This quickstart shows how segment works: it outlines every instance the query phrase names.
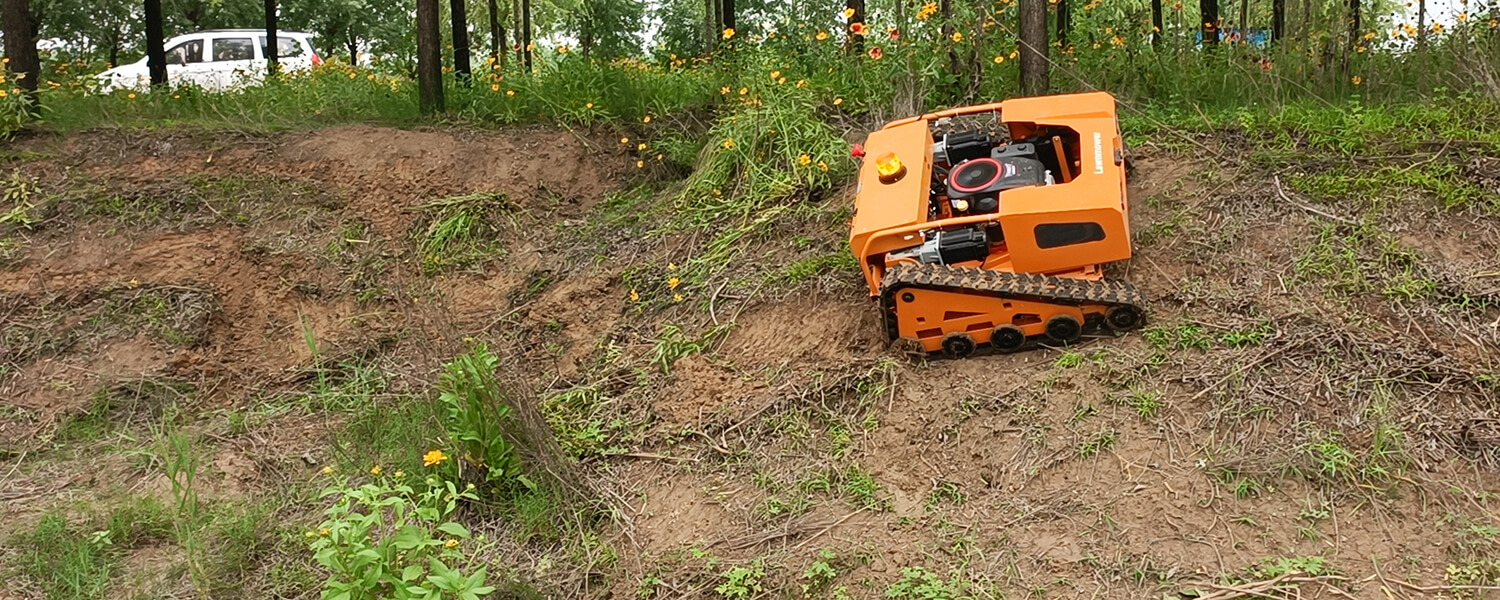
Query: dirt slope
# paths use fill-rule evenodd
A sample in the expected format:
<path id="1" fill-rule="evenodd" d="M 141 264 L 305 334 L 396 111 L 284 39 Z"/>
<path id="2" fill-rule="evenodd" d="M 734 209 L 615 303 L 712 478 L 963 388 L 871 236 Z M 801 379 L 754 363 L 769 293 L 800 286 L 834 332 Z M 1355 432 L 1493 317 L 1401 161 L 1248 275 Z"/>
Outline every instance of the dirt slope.
<path id="1" fill-rule="evenodd" d="M 309 478 L 334 455 L 346 412 L 261 409 L 306 386 L 316 363 L 357 362 L 387 374 L 388 394 L 423 393 L 436 367 L 476 338 L 506 349 L 545 396 L 587 387 L 600 399 L 588 406 L 551 408 L 557 426 L 598 425 L 611 450 L 584 452 L 579 468 L 617 514 L 600 532 L 616 559 L 579 558 L 576 540 L 502 545 L 498 559 L 556 596 L 729 597 L 715 590 L 734 566 L 764 569 L 762 585 L 773 594 L 921 597 L 913 586 L 955 595 L 1135 598 L 1304 571 L 1304 593 L 1377 598 L 1423 597 L 1430 586 L 1484 581 L 1495 566 L 1500 415 L 1495 399 L 1497 217 L 1481 207 L 1447 209 L 1419 196 L 1393 202 L 1308 197 L 1259 176 L 1203 169 L 1195 159 L 1144 149 L 1131 187 L 1138 258 L 1112 273 L 1138 283 L 1152 301 L 1151 329 L 1121 338 L 1091 340 L 1075 348 L 924 363 L 889 352 L 856 272 L 827 268 L 800 282 L 721 275 L 674 303 L 661 282 L 703 249 L 707 236 L 624 224 L 607 204 L 637 175 L 609 140 L 555 130 L 411 131 L 360 126 L 255 138 L 103 132 L 27 140 L 6 162 L 19 176 L 35 178 L 42 221 L 31 231 L 11 230 L 0 281 L 1 520 L 24 529 L 48 511 L 170 491 L 161 475 L 130 460 L 128 441 L 80 435 L 80 418 L 104 411 L 113 427 L 146 435 L 166 417 L 202 427 L 212 452 L 205 493 L 228 500 L 266 495 Z M 420 203 L 470 192 L 504 192 L 509 200 L 493 252 L 476 266 L 425 276 L 417 240 L 427 225 Z M 745 272 L 775 273 L 762 254 L 809 260 L 841 252 L 837 218 L 813 217 L 750 245 Z M 660 366 L 652 360 L 675 329 L 692 340 L 718 324 L 725 334 Z M 152 545 L 127 570 L 180 559 Z M 311 505 L 283 507 L 286 519 L 310 519 Z M 223 431 L 225 414 L 258 417 Z M 847 198 L 814 209 L 835 216 Z M 821 560 L 835 576 L 806 575 Z M 181 576 L 150 584 L 181 590 Z"/>

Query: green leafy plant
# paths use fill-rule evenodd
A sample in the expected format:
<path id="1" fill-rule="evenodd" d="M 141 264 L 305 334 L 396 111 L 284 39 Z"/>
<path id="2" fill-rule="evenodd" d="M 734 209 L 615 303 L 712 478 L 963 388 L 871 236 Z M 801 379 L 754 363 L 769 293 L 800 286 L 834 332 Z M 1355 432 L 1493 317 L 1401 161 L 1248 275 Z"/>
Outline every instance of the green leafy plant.
<path id="1" fill-rule="evenodd" d="M 485 345 L 479 344 L 445 364 L 439 383 L 440 401 L 446 408 L 445 428 L 449 437 L 460 449 L 462 462 L 477 469 L 485 481 L 501 489 L 520 483 L 528 488 L 534 488 L 535 484 L 522 473 L 515 448 L 505 434 L 507 427 L 512 425 L 515 419 L 504 397 L 505 392 L 496 374 L 500 362 Z"/>
<path id="2" fill-rule="evenodd" d="M 716 593 L 728 600 L 747 600 L 759 596 L 763 590 L 762 581 L 766 574 L 763 562 L 759 558 L 747 566 L 735 567 L 729 569 L 720 575 L 725 581 L 715 588 Z"/>
<path id="3" fill-rule="evenodd" d="M 884 597 L 900 600 L 965 600 L 974 597 L 967 592 L 965 583 L 956 577 L 946 580 L 922 567 L 903 567 L 901 579 L 891 584 L 884 592 Z"/>
<path id="4" fill-rule="evenodd" d="M 358 486 L 338 475 L 321 496 L 333 500 L 317 530 L 308 532 L 314 560 L 331 573 L 323 585 L 322 597 L 326 600 L 398 599 L 403 600 L 475 600 L 496 590 L 486 583 L 486 568 L 475 559 L 483 540 L 473 540 L 469 529 L 450 519 L 460 500 L 474 501 L 478 499 L 471 488 L 460 489 L 453 482 L 431 475 L 418 490 L 407 484 L 403 473 L 384 474 L 376 467 L 373 478 Z"/>

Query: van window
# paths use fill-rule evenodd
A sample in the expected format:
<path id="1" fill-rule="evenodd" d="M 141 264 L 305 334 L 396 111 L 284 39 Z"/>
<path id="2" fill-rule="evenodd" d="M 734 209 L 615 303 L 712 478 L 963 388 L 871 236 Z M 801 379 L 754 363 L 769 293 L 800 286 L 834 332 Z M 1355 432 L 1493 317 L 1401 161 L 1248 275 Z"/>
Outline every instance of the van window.
<path id="1" fill-rule="evenodd" d="M 296 57 L 304 55 L 304 49 L 301 43 L 297 39 L 281 36 L 277 36 L 277 43 L 278 51 L 277 56 L 281 58 Z M 266 39 L 263 35 L 259 40 L 263 56 L 269 56 L 269 52 L 266 51 Z"/>
<path id="2" fill-rule="evenodd" d="M 254 50 L 251 39 L 247 38 L 217 38 L 212 41 L 212 55 L 214 61 L 231 61 L 254 60 Z"/>
<path id="3" fill-rule="evenodd" d="M 203 40 L 189 40 L 178 44 L 169 49 L 165 52 L 167 64 L 187 64 L 203 62 Z"/>

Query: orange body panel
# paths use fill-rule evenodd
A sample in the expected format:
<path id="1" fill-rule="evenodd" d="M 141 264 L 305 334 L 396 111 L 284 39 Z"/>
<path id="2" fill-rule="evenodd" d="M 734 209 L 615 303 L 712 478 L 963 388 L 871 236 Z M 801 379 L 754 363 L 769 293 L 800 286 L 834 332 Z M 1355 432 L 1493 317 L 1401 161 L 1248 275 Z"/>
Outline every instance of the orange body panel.
<path id="1" fill-rule="evenodd" d="M 1122 143 L 1113 96 L 1102 92 L 1013 99 L 986 105 L 957 108 L 893 121 L 867 137 L 864 150 L 871 158 L 894 153 L 907 168 L 903 178 L 882 180 L 874 159 L 862 164 L 850 236 L 851 250 L 859 261 L 871 295 L 878 296 L 886 269 L 893 260 L 892 252 L 911 253 L 935 231 L 977 226 L 991 231 L 997 223 L 1004 241 L 992 242 L 988 258 L 954 266 L 1095 280 L 1101 278 L 1100 264 L 1130 258 L 1131 250 Z M 942 192 L 934 192 L 934 122 L 950 117 L 991 115 L 1016 140 L 1040 136 L 1047 141 L 1036 149 L 1057 158 L 1053 184 L 1006 188 L 998 193 L 998 209 L 990 213 L 952 215 L 945 200 L 938 215 L 930 218 L 929 207 Z M 1079 319 L 1106 310 L 1103 306 L 1058 305 L 939 290 L 915 290 L 912 300 L 896 303 L 895 316 L 899 337 L 918 340 L 928 351 L 936 351 L 945 333 L 966 332 L 978 343 L 987 342 L 995 325 L 1015 324 L 1029 336 L 1042 334 L 1043 325 L 1052 315 L 1067 314 Z M 1070 238 L 1060 232 L 1087 232 Z"/>

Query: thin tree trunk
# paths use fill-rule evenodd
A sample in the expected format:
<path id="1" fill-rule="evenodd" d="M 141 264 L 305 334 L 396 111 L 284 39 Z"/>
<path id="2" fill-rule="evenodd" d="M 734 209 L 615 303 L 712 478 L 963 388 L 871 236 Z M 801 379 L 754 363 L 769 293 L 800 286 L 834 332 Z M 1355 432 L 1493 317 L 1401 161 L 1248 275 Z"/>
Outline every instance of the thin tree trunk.
<path id="1" fill-rule="evenodd" d="M 735 0 L 721 0 L 721 24 L 723 29 L 736 29 L 737 25 L 735 4 Z"/>
<path id="2" fill-rule="evenodd" d="M 458 81 L 467 86 L 472 78 L 471 51 L 469 39 L 466 0 L 450 0 L 450 11 L 452 34 L 454 71 Z"/>
<path id="3" fill-rule="evenodd" d="M 533 56 L 532 37 L 533 33 L 532 26 L 532 19 L 531 0 L 521 0 L 522 14 L 522 34 L 523 38 L 521 42 L 524 60 L 523 64 L 526 71 L 530 72 L 533 67 Z"/>
<path id="4" fill-rule="evenodd" d="M 1285 36 L 1285 4 L 1286 0 L 1272 0 L 1272 9 L 1273 12 L 1271 38 L 1272 43 L 1278 42 Z"/>
<path id="5" fill-rule="evenodd" d="M 267 69 L 266 73 L 268 78 L 276 77 L 279 73 L 279 52 L 278 39 L 277 0 L 265 0 L 264 4 L 266 24 L 266 40 L 264 48 Z"/>
<path id="6" fill-rule="evenodd" d="M 1061 48 L 1066 49 L 1068 42 L 1068 33 L 1071 26 L 1071 17 L 1069 4 L 1069 0 L 1057 0 L 1056 33 L 1056 37 Z"/>
<path id="7" fill-rule="evenodd" d="M 1200 17 L 1203 42 L 1205 46 L 1219 44 L 1219 9 L 1218 0 L 1200 0 Z"/>
<path id="8" fill-rule="evenodd" d="M 164 47 L 163 18 L 161 6 L 161 0 L 145 0 L 144 9 L 148 63 L 151 85 L 156 86 L 164 86 L 167 82 L 167 68 Z"/>
<path id="9" fill-rule="evenodd" d="M 1349 0 L 1348 5 L 1349 14 L 1346 53 L 1352 54 L 1360 41 L 1359 36 L 1359 32 L 1361 28 L 1361 7 L 1360 0 Z"/>
<path id="10" fill-rule="evenodd" d="M 860 23 L 862 27 L 867 27 L 866 20 L 866 0 L 846 0 L 846 10 L 853 11 L 852 15 L 848 20 L 848 24 L 851 28 L 847 33 L 848 47 L 849 52 L 853 54 L 859 54 L 863 52 L 864 44 L 863 36 L 854 34 L 852 30 L 853 23 Z"/>
<path id="11" fill-rule="evenodd" d="M 1427 4 L 1426 0 L 1418 0 L 1417 33 L 1416 45 L 1419 50 L 1425 49 L 1427 41 L 1427 37 L 1426 12 Z"/>
<path id="12" fill-rule="evenodd" d="M 1047 55 L 1049 46 L 1047 39 L 1047 0 L 1019 0 L 1018 8 L 1020 25 L 1020 78 L 1022 93 L 1026 95 L 1039 95 L 1047 93 L 1050 87 Z"/>
<path id="13" fill-rule="evenodd" d="M 518 64 L 524 64 L 524 60 L 523 47 L 520 40 L 522 39 L 520 16 L 520 0 L 511 0 L 512 7 L 511 16 L 511 30 L 515 32 L 514 39 L 514 44 L 516 56 Z"/>
<path id="14" fill-rule="evenodd" d="M 1151 0 L 1151 14 L 1153 30 L 1152 42 L 1153 48 L 1160 49 L 1164 37 L 1163 14 L 1162 0 Z"/>
<path id="15" fill-rule="evenodd" d="M 1311 12 L 1312 0 L 1302 0 L 1302 17 L 1300 25 L 1300 36 L 1304 44 L 1310 43 L 1312 27 L 1312 19 Z"/>
<path id="16" fill-rule="evenodd" d="M 116 40 L 110 42 L 108 53 L 108 60 L 107 64 L 110 69 L 118 66 L 118 60 L 120 49 L 120 44 L 117 38 Z"/>
<path id="17" fill-rule="evenodd" d="M 488 0 L 488 5 L 491 48 L 490 58 L 497 66 L 504 67 L 505 50 L 504 31 L 501 27 L 499 13 L 498 0 Z"/>
<path id="18" fill-rule="evenodd" d="M 351 31 L 346 36 L 346 47 L 349 53 L 350 59 L 350 65 L 358 65 L 358 39 Z"/>
<path id="19" fill-rule="evenodd" d="M 440 18 L 438 0 L 417 0 L 417 76 L 421 111 L 425 114 L 441 112 L 445 109 L 442 73 Z"/>
<path id="20" fill-rule="evenodd" d="M 1250 29 L 1249 24 L 1249 7 L 1251 0 L 1241 0 L 1240 10 L 1238 23 L 1239 31 L 1239 38 L 1242 44 L 1248 44 L 1248 37 Z"/>

